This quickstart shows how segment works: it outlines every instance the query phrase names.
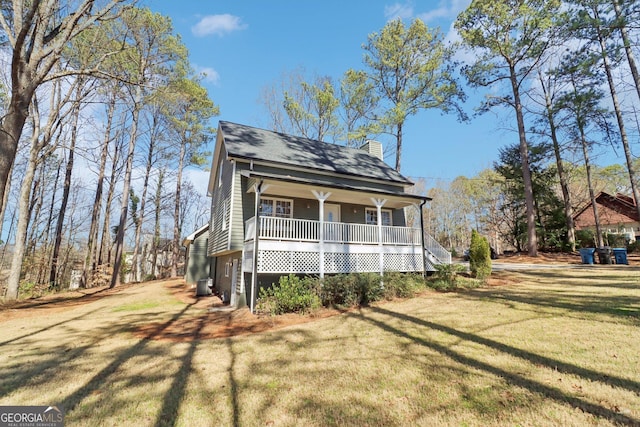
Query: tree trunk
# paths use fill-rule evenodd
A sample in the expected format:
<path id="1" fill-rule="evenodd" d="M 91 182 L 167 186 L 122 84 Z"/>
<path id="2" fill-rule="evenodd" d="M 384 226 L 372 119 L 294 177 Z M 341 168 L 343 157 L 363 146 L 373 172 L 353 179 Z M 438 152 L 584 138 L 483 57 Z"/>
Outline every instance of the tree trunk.
<path id="1" fill-rule="evenodd" d="M 178 172 L 177 176 L 174 211 L 174 231 L 172 249 L 171 278 L 177 277 L 177 267 L 179 255 L 180 235 L 180 206 L 182 175 L 184 164 L 184 159 L 186 155 L 187 136 L 182 134 L 182 138 L 179 155 Z"/>
<path id="2" fill-rule="evenodd" d="M 7 285 L 6 299 L 10 300 L 14 300 L 18 298 L 18 293 L 25 247 L 29 216 L 28 206 L 38 158 L 39 154 L 39 146 L 38 142 L 39 134 L 38 127 L 34 125 L 34 131 L 32 137 L 29 159 L 25 174 L 21 184 L 21 189 L 19 201 L 19 211 L 14 250 Z"/>
<path id="3" fill-rule="evenodd" d="M 35 89 L 32 85 L 26 83 L 12 70 L 12 95 L 10 103 L 6 113 L 0 122 L 0 202 L 4 204 L 0 206 L 0 211 L 4 210 L 5 193 L 9 188 L 9 176 L 15 159 L 18 143 L 21 137 L 25 122 L 28 116 L 28 108 Z"/>
<path id="4" fill-rule="evenodd" d="M 52 252 L 52 257 L 51 268 L 49 276 L 49 286 L 58 287 L 57 279 L 58 261 L 63 231 L 63 227 L 69 196 L 71 184 L 74 161 L 74 154 L 78 131 L 78 125 L 80 113 L 80 104 L 77 100 L 73 105 L 71 132 L 71 137 L 69 149 L 69 155 L 66 166 L 61 204 L 57 220 L 55 233 L 54 244 Z M 77 88 L 76 93 L 79 99 L 81 98 L 80 93 L 83 85 L 81 83 Z"/>
<path id="5" fill-rule="evenodd" d="M 28 210 L 29 214 L 28 223 L 30 226 L 27 232 L 25 251 L 25 258 L 34 255 L 36 244 L 36 240 L 38 240 L 37 231 L 39 223 L 39 218 L 41 218 L 41 212 L 43 204 L 45 183 L 44 185 L 46 170 L 46 159 L 42 159 L 35 172 L 33 187 L 31 190 L 30 200 Z"/>
<path id="6" fill-rule="evenodd" d="M 140 281 L 141 265 L 144 261 L 141 264 L 139 257 L 141 238 L 143 222 L 150 175 L 153 164 L 155 145 L 155 129 L 157 125 L 157 119 L 154 115 L 153 120 L 152 128 L 150 132 L 150 136 L 146 166 L 143 184 L 143 188 L 140 203 L 139 216 L 139 220 L 136 225 L 135 236 L 135 241 L 132 259 L 132 273 L 133 277 Z"/>
<path id="7" fill-rule="evenodd" d="M 42 283 L 45 279 L 45 275 L 50 271 L 52 263 L 51 257 L 49 251 L 51 227 L 53 219 L 53 214 L 55 206 L 55 202 L 58 188 L 58 184 L 62 162 L 57 162 L 56 169 L 56 175 L 54 181 L 54 185 L 52 193 L 50 207 L 49 205 L 48 218 L 46 224 L 46 230 L 44 238 L 44 245 L 47 249 L 48 260 L 47 265 L 45 265 L 39 273 L 38 283 Z"/>
<path id="8" fill-rule="evenodd" d="M 154 228 L 152 264 L 152 274 L 155 279 L 156 277 L 157 263 L 158 253 L 160 238 L 160 224 L 161 214 L 162 192 L 162 186 L 164 179 L 165 172 L 162 168 L 159 173 L 157 187 L 154 202 L 155 200 L 155 224 Z"/>
<path id="9" fill-rule="evenodd" d="M 110 265 L 111 263 L 111 249 L 112 245 L 110 237 L 110 218 L 111 206 L 115 193 L 115 185 L 118 172 L 118 163 L 120 159 L 121 151 L 120 141 L 117 141 L 115 145 L 114 155 L 112 161 L 111 175 L 109 182 L 109 190 L 107 194 L 107 199 L 105 205 L 105 215 L 103 223 L 101 238 L 101 242 L 98 253 L 98 266 L 105 264 L 105 254 L 106 256 L 106 263 Z"/>
<path id="10" fill-rule="evenodd" d="M 136 92 L 134 100 L 129 138 L 128 151 L 125 160 L 125 173 L 122 192 L 122 200 L 116 237 L 112 277 L 111 279 L 110 288 L 117 286 L 120 282 L 120 270 L 121 270 L 124 252 L 124 236 L 127 220 L 129 198 L 133 165 L 133 160 L 136 143 L 138 121 L 142 98 L 142 86 L 138 85 L 135 89 Z"/>
<path id="11" fill-rule="evenodd" d="M 603 241 L 602 232 L 600 224 L 599 216 L 595 193 L 592 182 L 591 167 L 588 151 L 588 146 L 583 126 L 579 125 L 580 136 L 586 171 L 588 188 L 594 216 L 596 231 L 596 246 L 599 248 L 604 246 Z"/>
<path id="12" fill-rule="evenodd" d="M 109 144 L 111 140 L 111 133 L 116 103 L 116 95 L 114 93 L 109 101 L 107 111 L 107 119 L 100 157 L 100 163 L 95 195 L 92 209 L 90 226 L 84 260 L 83 271 L 81 283 L 84 288 L 88 287 L 91 283 L 97 267 L 96 246 L 98 235 L 98 225 L 101 207 L 107 157 L 108 157 Z"/>
<path id="13" fill-rule="evenodd" d="M 613 4 L 616 16 L 616 17 L 621 24 L 619 28 L 623 42 L 625 51 L 629 66 L 634 82 L 637 94 L 640 99 L 640 75 L 635 60 L 631 46 L 631 42 L 628 34 L 626 25 L 624 25 L 624 21 L 618 0 L 613 0 Z"/>
<path id="14" fill-rule="evenodd" d="M 599 44 L 604 68 L 606 73 L 612 101 L 618 125 L 620 132 L 621 140 L 624 152 L 632 191 L 636 207 L 636 211 L 640 218 L 640 194 L 636 185 L 635 179 L 636 175 L 633 163 L 633 159 L 630 148 L 623 117 L 616 90 L 612 72 L 612 68 L 609 62 L 609 57 L 607 52 L 606 41 L 605 37 L 599 24 L 597 24 L 597 31 Z M 593 9 L 596 20 L 599 20 L 599 14 L 596 7 Z"/>
<path id="15" fill-rule="evenodd" d="M 567 242 L 572 252 L 576 250 L 575 231 L 575 226 L 573 218 L 573 208 L 571 202 L 571 197 L 564 167 L 564 163 L 561 155 L 560 146 L 557 135 L 557 128 L 553 112 L 553 107 L 551 98 L 544 84 L 543 78 L 539 70 L 539 79 L 545 95 L 545 110 L 550 129 L 555 158 L 556 162 L 557 172 L 563 196 L 565 221 L 567 229 Z"/>
<path id="16" fill-rule="evenodd" d="M 519 137 L 520 152 L 525 198 L 526 208 L 528 247 L 528 254 L 531 256 L 537 256 L 537 239 L 535 214 L 533 188 L 529 162 L 528 145 L 526 139 L 526 134 L 523 114 L 515 67 L 510 64 L 510 78 L 514 99 L 514 106 L 516 114 Z"/>
<path id="17" fill-rule="evenodd" d="M 397 137 L 396 146 L 396 162 L 395 167 L 396 171 L 400 172 L 401 168 L 401 161 L 402 147 L 403 129 L 403 125 L 404 124 L 401 123 L 397 124 L 397 132 L 396 139 Z"/>

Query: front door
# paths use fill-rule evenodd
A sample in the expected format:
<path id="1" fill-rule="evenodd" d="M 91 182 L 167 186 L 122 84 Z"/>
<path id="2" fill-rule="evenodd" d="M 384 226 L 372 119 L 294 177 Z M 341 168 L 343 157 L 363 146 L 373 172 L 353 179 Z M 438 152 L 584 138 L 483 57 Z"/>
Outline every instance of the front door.
<path id="1" fill-rule="evenodd" d="M 325 232 L 324 237 L 326 241 L 341 242 L 342 238 L 341 234 L 342 230 L 339 223 L 340 221 L 340 204 L 324 203 L 324 217 L 325 227 L 324 225 Z"/>
<path id="2" fill-rule="evenodd" d="M 324 222 L 340 222 L 340 205 L 338 204 L 324 203 Z"/>

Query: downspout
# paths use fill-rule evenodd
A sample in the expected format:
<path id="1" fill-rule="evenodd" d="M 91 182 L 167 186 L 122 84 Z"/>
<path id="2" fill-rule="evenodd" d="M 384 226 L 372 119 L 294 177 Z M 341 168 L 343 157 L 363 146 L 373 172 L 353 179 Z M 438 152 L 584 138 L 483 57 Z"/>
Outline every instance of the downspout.
<path id="1" fill-rule="evenodd" d="M 421 232 L 420 234 L 421 238 L 421 251 L 423 262 L 423 270 L 422 274 L 425 279 L 426 277 L 426 256 L 425 252 L 426 250 L 425 246 L 424 227 L 423 208 L 427 201 L 425 198 L 420 204 L 419 209 L 420 224 Z"/>
<path id="2" fill-rule="evenodd" d="M 263 179 L 261 179 L 259 183 L 255 187 L 255 199 L 254 222 L 255 220 L 254 229 L 253 260 L 253 268 L 251 284 L 251 292 L 250 310 L 253 315 L 255 308 L 255 301 L 257 285 L 258 253 L 258 245 L 260 230 L 260 220 L 259 216 L 260 196 L 262 191 Z"/>

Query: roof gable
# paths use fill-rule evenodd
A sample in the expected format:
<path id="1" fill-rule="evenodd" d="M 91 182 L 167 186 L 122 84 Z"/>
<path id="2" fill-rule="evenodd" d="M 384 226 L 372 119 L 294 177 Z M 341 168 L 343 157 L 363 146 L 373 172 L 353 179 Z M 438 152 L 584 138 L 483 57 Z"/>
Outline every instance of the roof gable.
<path id="1" fill-rule="evenodd" d="M 229 157 L 272 163 L 284 168 L 291 167 L 301 168 L 367 178 L 408 185 L 413 183 L 378 158 L 363 150 L 341 146 L 320 141 L 285 134 L 252 127 L 224 121 L 219 121 L 219 127 L 225 148 Z"/>
<path id="2" fill-rule="evenodd" d="M 596 203 L 611 210 L 613 212 L 627 218 L 631 222 L 639 221 L 638 214 L 635 204 L 632 198 L 619 193 L 614 196 L 604 192 L 600 192 L 596 198 Z M 574 215 L 574 220 L 578 220 L 586 213 L 588 209 L 592 209 L 592 205 L 590 202 Z M 603 215 L 603 225 L 610 225 L 605 221 L 607 220 L 606 215 Z M 616 218 L 615 223 L 619 222 L 620 218 Z"/>

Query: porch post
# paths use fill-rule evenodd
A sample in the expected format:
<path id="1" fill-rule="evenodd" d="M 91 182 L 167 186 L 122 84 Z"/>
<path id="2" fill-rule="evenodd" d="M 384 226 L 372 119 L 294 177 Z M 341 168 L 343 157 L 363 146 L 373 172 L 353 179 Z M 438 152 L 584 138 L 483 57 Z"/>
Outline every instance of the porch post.
<path id="1" fill-rule="evenodd" d="M 254 313 L 255 307 L 255 301 L 258 283 L 257 279 L 258 261 L 258 246 L 260 230 L 260 225 L 259 210 L 261 193 L 267 188 L 263 184 L 263 180 L 260 181 L 254 185 L 255 195 L 254 220 L 255 221 L 254 228 L 253 257 L 252 279 L 251 280 L 250 309 L 251 313 Z"/>
<path id="2" fill-rule="evenodd" d="M 313 195 L 316 197 L 319 202 L 319 267 L 319 275 L 321 279 L 324 278 L 324 201 L 327 200 L 331 193 L 320 192 L 312 190 Z"/>
<path id="3" fill-rule="evenodd" d="M 381 212 L 382 206 L 388 201 L 385 199 L 381 199 L 371 198 L 372 202 L 373 202 L 377 209 L 377 217 L 378 235 L 379 257 L 379 271 L 382 279 L 384 272 L 384 261 L 383 244 L 382 221 L 382 217 Z"/>
<path id="4" fill-rule="evenodd" d="M 426 270 L 427 268 L 426 254 L 425 239 L 424 221 L 423 214 L 423 207 L 426 203 L 428 199 L 424 199 L 419 205 L 416 205 L 418 212 L 420 220 L 421 246 L 420 251 L 421 249 L 421 256 L 423 264 L 422 272 L 422 276 L 426 278 L 427 274 Z"/>

